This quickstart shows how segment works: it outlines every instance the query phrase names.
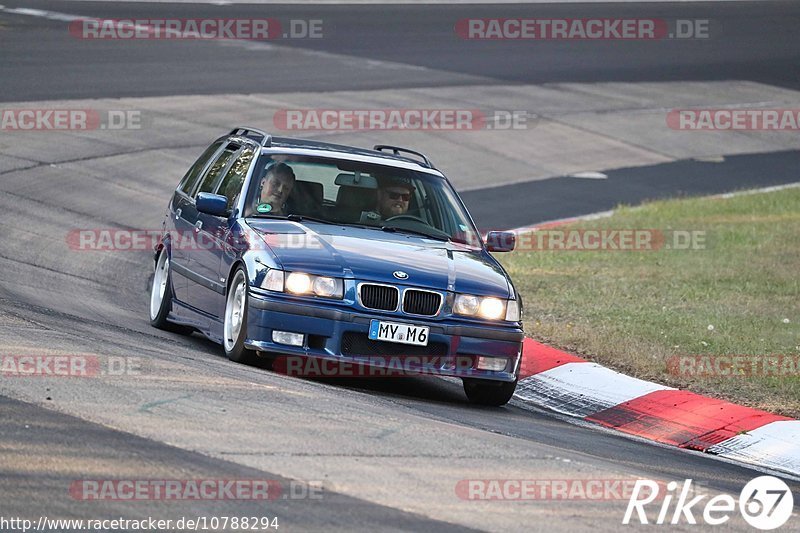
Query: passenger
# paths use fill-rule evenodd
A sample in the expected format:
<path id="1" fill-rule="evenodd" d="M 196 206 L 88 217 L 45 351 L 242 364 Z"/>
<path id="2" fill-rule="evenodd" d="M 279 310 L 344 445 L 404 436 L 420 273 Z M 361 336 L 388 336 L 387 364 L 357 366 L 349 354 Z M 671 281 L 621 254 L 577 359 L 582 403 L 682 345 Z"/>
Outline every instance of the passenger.
<path id="1" fill-rule="evenodd" d="M 295 180 L 295 175 L 291 167 L 285 163 L 279 162 L 269 167 L 262 179 L 260 185 L 260 191 L 257 199 L 255 208 L 256 212 L 261 214 L 282 215 L 286 215 L 286 202 L 294 186 Z"/>

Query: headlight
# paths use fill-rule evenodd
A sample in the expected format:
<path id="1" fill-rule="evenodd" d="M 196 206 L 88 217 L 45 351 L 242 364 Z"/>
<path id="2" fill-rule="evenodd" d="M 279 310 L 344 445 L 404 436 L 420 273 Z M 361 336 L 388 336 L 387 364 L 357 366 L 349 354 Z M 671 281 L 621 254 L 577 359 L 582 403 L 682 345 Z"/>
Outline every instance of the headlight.
<path id="1" fill-rule="evenodd" d="M 326 297 L 340 297 L 340 283 L 336 282 L 340 280 L 333 278 L 320 276 L 315 278 L 313 282 L 313 291 L 317 296 Z"/>
<path id="2" fill-rule="evenodd" d="M 297 295 L 305 295 L 339 299 L 343 298 L 343 279 L 324 276 L 316 276 L 300 272 L 283 273 L 285 272 L 275 269 L 270 269 L 262 282 L 261 287 L 264 289 L 281 292 L 286 292 Z"/>
<path id="3" fill-rule="evenodd" d="M 512 320 L 514 314 L 512 306 L 516 305 L 516 300 L 508 301 L 493 297 L 483 297 L 466 294 L 457 294 L 453 306 L 453 313 L 466 316 L 476 316 L 490 320 L 500 320 L 502 319 L 515 321 L 519 320 Z"/>
<path id="4" fill-rule="evenodd" d="M 286 291 L 296 294 L 307 294 L 311 292 L 312 282 L 310 276 L 304 273 L 298 272 L 291 272 L 286 279 Z"/>
<path id="5" fill-rule="evenodd" d="M 470 316 L 477 314 L 480 306 L 480 299 L 475 296 L 463 294 L 457 295 L 454 303 L 453 312 L 459 314 Z"/>
<path id="6" fill-rule="evenodd" d="M 486 319 L 495 320 L 502 318 L 505 314 L 505 302 L 499 299 L 489 297 L 482 299 L 478 313 L 479 316 Z"/>

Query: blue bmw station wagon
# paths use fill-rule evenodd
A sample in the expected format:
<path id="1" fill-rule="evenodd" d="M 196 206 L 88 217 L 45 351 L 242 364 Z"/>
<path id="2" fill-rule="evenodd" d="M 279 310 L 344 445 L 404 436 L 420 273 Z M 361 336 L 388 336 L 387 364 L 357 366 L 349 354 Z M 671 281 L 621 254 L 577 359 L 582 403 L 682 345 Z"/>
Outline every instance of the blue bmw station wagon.
<path id="1" fill-rule="evenodd" d="M 155 251 L 155 268 L 150 301 L 150 321 L 154 327 L 183 332 L 197 331 L 222 345 L 228 358 L 239 363 L 279 355 L 377 366 L 386 365 L 389 358 L 403 358 L 414 372 L 462 378 L 469 401 L 486 405 L 504 405 L 512 397 L 518 380 L 522 345 L 521 300 L 506 272 L 490 253 L 513 250 L 514 233 L 490 232 L 484 241 L 451 184 L 424 155 L 401 147 L 377 145 L 371 150 L 313 141 L 274 137 L 254 128 L 238 128 L 213 142 L 187 172 L 171 198 L 162 227 L 164 233 Z"/>

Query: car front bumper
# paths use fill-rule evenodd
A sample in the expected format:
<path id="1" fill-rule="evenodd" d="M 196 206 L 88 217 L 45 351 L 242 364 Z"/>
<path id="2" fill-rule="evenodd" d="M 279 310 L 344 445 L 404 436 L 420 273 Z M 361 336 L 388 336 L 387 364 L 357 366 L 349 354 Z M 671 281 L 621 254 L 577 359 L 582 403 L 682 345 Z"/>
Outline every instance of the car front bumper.
<path id="1" fill-rule="evenodd" d="M 274 298 L 249 292 L 246 347 L 254 350 L 281 354 L 287 357 L 296 373 L 303 374 L 302 358 L 326 360 L 340 365 L 326 366 L 331 376 L 349 377 L 354 365 L 387 369 L 390 373 L 370 372 L 357 374 L 361 376 L 395 375 L 407 373 L 476 378 L 510 382 L 517 380 L 523 335 L 522 328 L 477 326 L 454 321 L 428 321 L 418 318 L 341 309 Z M 367 340 L 370 323 L 373 319 L 429 326 L 428 347 L 422 347 Z M 295 346 L 273 342 L 273 330 L 303 334 L 303 346 Z M 499 371 L 481 370 L 475 367 L 480 356 L 506 360 L 505 368 Z M 320 375 L 319 366 L 313 366 L 312 371 L 304 375 Z"/>

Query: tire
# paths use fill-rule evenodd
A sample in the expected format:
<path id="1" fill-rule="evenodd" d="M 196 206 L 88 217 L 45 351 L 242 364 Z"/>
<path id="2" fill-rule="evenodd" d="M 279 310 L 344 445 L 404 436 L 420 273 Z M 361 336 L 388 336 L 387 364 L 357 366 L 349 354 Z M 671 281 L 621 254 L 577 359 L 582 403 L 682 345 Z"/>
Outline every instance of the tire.
<path id="1" fill-rule="evenodd" d="M 517 381 L 509 382 L 502 382 L 471 378 L 465 378 L 462 380 L 466 395 L 471 403 L 479 405 L 490 406 L 495 407 L 505 405 L 512 397 L 516 389 Z"/>
<path id="2" fill-rule="evenodd" d="M 245 348 L 244 343 L 246 336 L 248 309 L 248 283 L 244 269 L 240 267 L 235 272 L 226 296 L 226 302 L 223 320 L 223 345 L 226 355 L 231 361 L 244 364 L 253 364 L 256 360 L 256 352 Z"/>
<path id="3" fill-rule="evenodd" d="M 166 249 L 162 249 L 157 260 L 151 288 L 150 303 L 150 322 L 151 326 L 164 330 L 182 334 L 189 334 L 194 330 L 191 327 L 179 325 L 169 322 L 167 318 L 171 309 L 172 293 L 170 262 Z"/>

